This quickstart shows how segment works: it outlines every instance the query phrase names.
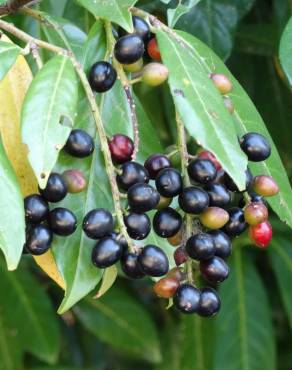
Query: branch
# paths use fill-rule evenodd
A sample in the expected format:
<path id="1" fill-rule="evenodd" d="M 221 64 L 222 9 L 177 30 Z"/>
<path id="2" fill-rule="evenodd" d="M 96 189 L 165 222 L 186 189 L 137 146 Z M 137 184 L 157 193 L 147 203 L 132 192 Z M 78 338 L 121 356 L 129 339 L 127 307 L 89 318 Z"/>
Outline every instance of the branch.
<path id="1" fill-rule="evenodd" d="M 4 4 L 0 6 L 0 16 L 3 15 L 7 15 L 16 12 L 21 8 L 25 6 L 28 6 L 33 5 L 37 3 L 42 0 L 6 0 L 8 1 Z"/>

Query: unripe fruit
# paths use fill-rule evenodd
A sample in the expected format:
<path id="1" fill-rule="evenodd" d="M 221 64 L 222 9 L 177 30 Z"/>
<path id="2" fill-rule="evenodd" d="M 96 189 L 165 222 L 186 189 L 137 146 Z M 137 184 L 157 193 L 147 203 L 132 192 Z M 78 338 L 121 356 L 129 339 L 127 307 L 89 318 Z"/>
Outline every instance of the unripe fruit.
<path id="1" fill-rule="evenodd" d="M 136 62 L 131 64 L 127 64 L 123 65 L 124 70 L 128 72 L 133 73 L 141 71 L 143 67 L 143 60 L 142 58 L 140 59 Z"/>
<path id="2" fill-rule="evenodd" d="M 199 315 L 205 317 L 212 317 L 216 315 L 219 311 L 221 306 L 221 302 L 220 298 L 218 294 L 214 289 L 208 287 L 201 289 L 201 298 L 199 307 L 198 312 Z"/>
<path id="3" fill-rule="evenodd" d="M 227 223 L 229 219 L 229 215 L 228 212 L 221 208 L 217 207 L 209 207 L 202 212 L 199 217 L 202 224 L 206 227 L 210 229 L 217 229 L 221 228 Z"/>
<path id="4" fill-rule="evenodd" d="M 40 224 L 38 225 L 32 226 L 27 233 L 26 238 L 25 248 L 27 251 L 33 255 L 41 255 L 45 253 L 50 247 L 53 239 L 53 235 L 51 230 L 45 225 Z"/>
<path id="5" fill-rule="evenodd" d="M 134 149 L 134 144 L 132 140 L 132 139 L 125 135 L 121 134 L 115 134 L 110 140 L 108 145 L 111 153 L 112 160 L 117 163 L 120 164 L 124 163 L 130 160 L 132 156 Z"/>
<path id="6" fill-rule="evenodd" d="M 144 277 L 145 273 L 142 271 L 140 266 L 138 262 L 138 253 L 135 253 L 125 252 L 122 257 L 121 260 L 121 265 L 122 269 L 126 276 L 132 279 L 140 279 Z"/>
<path id="7" fill-rule="evenodd" d="M 82 192 L 86 187 L 87 186 L 87 182 L 82 172 L 76 169 L 71 169 L 63 172 L 62 176 L 64 179 L 66 183 L 68 192 L 73 194 Z"/>
<path id="8" fill-rule="evenodd" d="M 188 257 L 186 253 L 185 248 L 182 246 L 181 246 L 177 248 L 174 253 L 174 259 L 177 266 L 179 266 L 186 262 Z"/>
<path id="9" fill-rule="evenodd" d="M 184 212 L 192 214 L 198 214 L 200 213 L 209 206 L 209 197 L 207 193 L 207 192 L 200 188 L 199 187 L 189 186 L 190 187 L 185 187 L 182 192 L 179 196 L 178 201 L 181 208 Z"/>
<path id="10" fill-rule="evenodd" d="M 265 221 L 255 226 L 250 226 L 249 231 L 249 236 L 252 241 L 259 247 L 264 248 L 268 247 L 269 244 L 272 238 L 272 228 L 271 224 L 267 221 Z"/>
<path id="11" fill-rule="evenodd" d="M 176 267 L 174 267 L 167 273 L 167 277 L 175 279 L 179 282 L 180 281 L 184 280 L 186 277 L 186 273 L 183 272 L 180 268 Z"/>
<path id="12" fill-rule="evenodd" d="M 213 239 L 211 236 L 205 233 L 201 233 L 201 234 L 194 235 L 188 239 L 187 243 L 186 244 L 186 250 L 188 254 L 192 259 L 199 260 L 205 260 L 210 258 L 214 256 L 215 250 Z"/>
<path id="13" fill-rule="evenodd" d="M 210 77 L 219 91 L 222 95 L 226 95 L 226 94 L 230 93 L 233 87 L 231 82 L 227 76 L 223 74 L 211 74 Z"/>
<path id="14" fill-rule="evenodd" d="M 226 107 L 231 114 L 235 113 L 234 112 L 234 105 L 232 101 L 229 97 L 224 96 L 223 99 L 225 107 Z"/>
<path id="15" fill-rule="evenodd" d="M 244 212 L 245 221 L 250 225 L 256 225 L 261 223 L 266 220 L 267 220 L 268 216 L 268 210 L 264 204 L 259 202 L 252 202 L 254 203 L 250 203 L 245 207 Z"/>
<path id="16" fill-rule="evenodd" d="M 81 158 L 87 157 L 87 156 L 91 155 L 94 150 L 94 143 L 93 139 L 88 133 L 83 130 L 79 129 L 74 129 L 76 130 L 72 130 L 67 141 L 65 147 L 64 145 L 64 150 L 69 154 L 74 157 Z"/>
<path id="17" fill-rule="evenodd" d="M 211 161 L 214 165 L 217 171 L 220 171 L 222 168 L 221 164 L 219 163 L 217 159 L 210 151 L 206 150 L 203 150 L 198 153 L 198 158 L 207 159 Z"/>
<path id="18" fill-rule="evenodd" d="M 159 195 L 157 191 L 151 186 L 147 184 L 142 183 L 138 183 L 134 185 L 129 188 L 127 196 L 128 198 L 128 203 L 132 211 L 136 212 L 141 213 L 147 212 L 153 209 L 155 209 L 159 202 Z"/>
<path id="19" fill-rule="evenodd" d="M 169 264 L 168 259 L 164 251 L 160 248 L 154 245 L 146 245 L 142 250 L 138 258 L 139 265 L 144 273 L 149 276 L 155 277 L 159 277 L 164 275 L 168 272 L 169 268 Z"/>
<path id="20" fill-rule="evenodd" d="M 181 193 L 183 185 L 183 183 L 181 175 L 178 171 L 172 168 L 166 168 L 162 170 L 161 170 L 157 176 L 155 180 L 156 187 L 158 191 L 162 196 L 167 197 L 173 197 Z"/>
<path id="21" fill-rule="evenodd" d="M 206 185 L 204 189 L 207 191 L 209 198 L 210 202 L 210 206 L 223 207 L 225 207 L 229 205 L 231 201 L 231 196 L 225 185 L 221 184 L 213 183 L 214 184 L 210 184 Z"/>
<path id="22" fill-rule="evenodd" d="M 228 222 L 223 229 L 226 234 L 231 237 L 235 237 L 239 235 L 245 231 L 247 227 L 244 216 L 244 213 L 242 209 L 235 207 L 233 207 L 228 210 L 229 217 L 229 221 Z"/>
<path id="23" fill-rule="evenodd" d="M 110 237 L 106 237 L 100 240 L 99 240 L 95 247 L 93 248 L 92 255 L 92 262 L 96 267 L 101 268 L 105 268 L 109 267 L 113 265 L 121 258 L 123 250 L 120 244 L 114 239 Z"/>
<path id="24" fill-rule="evenodd" d="M 93 239 L 97 239 L 102 238 L 112 233 L 114 225 L 113 220 L 112 214 L 107 210 L 102 208 L 98 208 L 91 211 L 85 216 L 83 223 L 83 229 L 85 233 L 89 238 Z"/>
<path id="25" fill-rule="evenodd" d="M 158 204 L 156 208 L 157 210 L 161 210 L 167 208 L 172 202 L 173 198 L 165 198 L 167 197 L 160 196 L 160 199 Z"/>
<path id="26" fill-rule="evenodd" d="M 170 168 L 171 167 L 171 163 L 167 156 L 157 153 L 159 154 L 154 154 L 147 158 L 147 159 L 144 164 L 144 166 L 148 171 L 149 175 L 151 179 L 155 179 L 159 172 L 164 169 L 166 168 Z"/>
<path id="27" fill-rule="evenodd" d="M 210 160 L 202 158 L 198 158 L 191 161 L 188 166 L 188 173 L 192 180 L 199 183 L 206 184 L 213 181 L 216 177 L 217 173 L 216 168 L 212 162 Z"/>
<path id="28" fill-rule="evenodd" d="M 177 234 L 180 229 L 182 225 L 182 218 L 180 214 L 172 208 L 168 207 L 159 211 L 157 211 L 153 219 L 153 226 L 154 230 L 158 236 L 165 238 L 168 238 L 173 236 Z"/>
<path id="29" fill-rule="evenodd" d="M 155 294 L 159 297 L 167 299 L 173 297 L 176 291 L 179 286 L 179 282 L 174 278 L 168 277 L 168 276 L 161 279 L 157 282 L 155 284 L 153 287 Z"/>
<path id="30" fill-rule="evenodd" d="M 200 306 L 201 294 L 199 290 L 195 287 L 189 284 L 182 284 L 178 288 L 174 297 L 174 303 L 175 307 L 183 313 L 188 314 L 194 313 L 197 312 Z"/>
<path id="31" fill-rule="evenodd" d="M 247 156 L 250 161 L 259 162 L 266 160 L 270 155 L 271 153 L 271 147 L 267 139 L 263 136 L 257 133 L 246 133 L 240 140 L 240 144 L 241 148 Z"/>
<path id="32" fill-rule="evenodd" d="M 136 162 L 132 161 L 124 163 L 121 167 L 121 174 L 117 175 L 117 182 L 119 186 L 122 190 L 126 191 L 133 185 L 137 183 L 148 183 L 149 179 L 149 176 L 147 170 L 140 164 Z"/>
<path id="33" fill-rule="evenodd" d="M 204 261 L 200 261 L 200 270 L 204 279 L 212 283 L 220 283 L 222 282 L 228 277 L 229 273 L 229 268 L 225 261 L 219 257 L 216 256 L 212 258 Z"/>
<path id="34" fill-rule="evenodd" d="M 182 243 L 183 233 L 181 228 L 179 231 L 179 232 L 174 235 L 175 236 L 170 237 L 167 239 L 169 243 L 173 246 L 177 246 L 181 244 Z"/>
<path id="35" fill-rule="evenodd" d="M 62 236 L 67 236 L 73 234 L 77 227 L 77 219 L 73 212 L 72 212 L 68 209 L 60 207 L 59 207 L 52 210 L 49 215 L 49 223 L 52 231 L 56 234 Z"/>
<path id="36" fill-rule="evenodd" d="M 160 63 L 153 63 L 155 62 L 147 64 L 143 69 L 142 74 L 142 81 L 146 84 L 150 86 L 158 86 L 165 82 L 168 78 L 169 72 L 168 68 L 164 65 Z"/>
<path id="37" fill-rule="evenodd" d="M 219 230 L 213 230 L 209 232 L 209 234 L 213 239 L 215 250 L 215 255 L 224 259 L 228 257 L 231 253 L 232 249 L 231 241 L 230 239 L 223 231 Z"/>
<path id="38" fill-rule="evenodd" d="M 135 34 L 130 34 L 120 38 L 116 43 L 114 49 L 114 53 L 115 57 L 119 63 L 124 64 L 130 64 L 134 63 L 139 60 L 143 56 L 145 48 L 144 49 L 144 44 L 142 39 L 139 35 Z"/>
<path id="39" fill-rule="evenodd" d="M 273 178 L 269 176 L 261 175 L 260 176 L 256 176 L 253 180 L 253 190 L 258 194 L 265 197 L 269 197 L 278 194 L 279 190 L 279 188 L 277 184 Z"/>
<path id="40" fill-rule="evenodd" d="M 35 223 L 39 223 L 46 220 L 48 216 L 49 212 L 49 208 L 48 204 L 40 195 L 36 194 L 31 194 L 33 195 L 28 196 L 24 199 L 25 217 L 28 222 Z"/>
<path id="41" fill-rule="evenodd" d="M 155 60 L 160 61 L 161 59 L 161 55 L 158 46 L 156 38 L 152 38 L 148 43 L 147 50 L 150 57 Z"/>
<path id="42" fill-rule="evenodd" d="M 103 61 L 99 61 L 92 66 L 90 71 L 89 74 L 89 82 L 91 87 L 93 91 L 100 93 L 105 92 L 111 89 L 115 82 L 117 77 L 117 73 L 116 71 L 110 63 Z"/>
<path id="43" fill-rule="evenodd" d="M 150 232 L 151 230 L 151 223 L 149 218 L 146 214 L 130 213 L 124 217 L 125 224 L 127 228 L 128 233 L 130 237 L 136 240 L 141 240 L 146 238 Z"/>
<path id="44" fill-rule="evenodd" d="M 227 189 L 233 192 L 240 192 L 237 186 L 231 178 L 226 172 L 224 175 L 224 183 Z M 253 179 L 253 177 L 249 169 L 248 168 L 245 172 L 246 176 L 246 185 L 245 189 L 241 191 L 241 192 L 249 189 L 252 183 Z"/>
<path id="45" fill-rule="evenodd" d="M 52 202 L 58 202 L 65 198 L 67 194 L 67 188 L 66 183 L 62 176 L 59 174 L 55 173 L 51 173 L 48 179 L 45 189 L 39 189 L 39 190 L 41 194 L 47 201 Z"/>

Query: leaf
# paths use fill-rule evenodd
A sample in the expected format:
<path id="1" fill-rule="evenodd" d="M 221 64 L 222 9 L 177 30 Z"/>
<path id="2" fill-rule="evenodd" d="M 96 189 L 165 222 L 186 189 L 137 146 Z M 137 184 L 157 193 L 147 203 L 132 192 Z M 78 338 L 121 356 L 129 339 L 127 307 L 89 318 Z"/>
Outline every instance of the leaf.
<path id="1" fill-rule="evenodd" d="M 117 278 L 118 272 L 117 267 L 114 265 L 110 267 L 105 269 L 103 274 L 101 286 L 99 288 L 97 294 L 92 298 L 97 299 L 98 299 L 102 297 L 113 285 L 115 282 Z"/>
<path id="2" fill-rule="evenodd" d="M 201 0 L 185 0 L 187 1 L 181 0 L 175 9 L 169 9 L 167 10 L 168 22 L 169 27 L 171 27 L 173 28 L 182 15 L 186 14 L 190 9 L 198 4 Z"/>
<path id="3" fill-rule="evenodd" d="M 275 370 L 275 340 L 270 309 L 265 289 L 252 261 L 239 245 L 234 248 L 233 257 L 229 260 L 231 274 L 220 290 L 222 301 L 222 309 L 216 321 L 217 339 L 215 354 L 214 370 Z"/>
<path id="4" fill-rule="evenodd" d="M 147 311 L 124 290 L 115 285 L 108 293 L 98 300 L 94 300 L 86 299 L 73 309 L 78 318 L 86 329 L 101 340 L 119 351 L 153 363 L 160 362 L 160 352 L 159 343 L 155 326 Z"/>
<path id="5" fill-rule="evenodd" d="M 292 84 L 292 63 L 291 59 L 292 51 L 292 19 L 291 17 L 285 28 L 281 38 L 279 51 L 280 61 L 286 75 L 291 86 Z"/>
<path id="6" fill-rule="evenodd" d="M 247 94 L 238 82 L 232 75 L 228 69 L 216 54 L 205 45 L 194 37 L 180 31 L 179 34 L 189 45 L 192 45 L 195 50 L 200 50 L 200 54 L 203 62 L 206 73 L 216 72 L 225 74 L 231 79 L 233 86 L 233 90 L 229 95 L 234 104 L 235 110 L 234 116 L 236 130 L 240 131 L 240 135 L 247 132 L 257 132 L 265 136 L 270 142 L 272 149 L 272 153 L 269 159 L 263 162 L 257 163 L 249 163 L 254 175 L 263 174 L 272 176 L 278 184 L 280 188 L 280 192 L 278 195 L 268 199 L 271 206 L 278 215 L 280 219 L 292 227 L 292 211 L 290 206 L 292 203 L 292 194 L 291 187 L 284 168 L 276 148 L 270 135 L 261 117 L 256 108 Z"/>
<path id="7" fill-rule="evenodd" d="M 129 9 L 135 5 L 138 0 L 106 0 L 108 1 L 101 0 L 97 0 L 93 1 L 89 0 L 78 0 L 76 1 L 89 11 L 96 17 L 100 17 L 112 22 L 116 23 L 129 32 L 133 32 L 132 18 Z"/>
<path id="8" fill-rule="evenodd" d="M 23 142 L 27 145 L 29 150 L 28 157 L 41 188 L 45 187 L 48 178 L 57 160 L 60 150 L 65 144 L 72 128 L 65 126 L 64 119 L 69 119 L 72 127 L 75 118 L 77 99 L 77 82 L 72 62 L 67 57 L 61 56 L 56 56 L 47 63 L 37 74 L 30 86 L 24 101 L 21 121 Z"/>
<path id="9" fill-rule="evenodd" d="M 180 43 L 172 34 L 167 34 L 162 31 L 158 31 L 157 35 L 160 49 L 163 61 L 167 66 L 169 70 L 169 78 L 168 80 L 176 108 L 186 128 L 192 137 L 196 139 L 200 145 L 214 153 L 225 170 L 235 181 L 242 190 L 245 186 L 245 171 L 247 164 L 247 159 L 239 147 L 232 119 L 223 102 L 222 97 L 211 80 L 204 66 L 202 58 L 200 54 L 200 48 L 195 48 L 192 46 L 186 47 Z"/>
<path id="10" fill-rule="evenodd" d="M 16 60 L 20 52 L 20 48 L 18 46 L 8 42 L 0 41 L 0 57 L 1 61 L 0 68 L 0 79 L 1 81 L 12 66 Z M 2 34 L 1 40 L 5 39 Z"/>

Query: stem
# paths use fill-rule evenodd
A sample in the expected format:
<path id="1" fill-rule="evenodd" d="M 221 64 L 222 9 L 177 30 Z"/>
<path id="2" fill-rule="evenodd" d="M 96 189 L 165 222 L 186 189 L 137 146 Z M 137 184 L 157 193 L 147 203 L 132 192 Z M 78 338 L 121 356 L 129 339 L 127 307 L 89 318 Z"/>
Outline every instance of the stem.
<path id="1" fill-rule="evenodd" d="M 35 4 L 41 1 L 42 0 L 7 0 L 6 3 L 0 6 L 0 15 L 7 15 L 11 13 L 13 13 L 19 10 L 19 8 L 20 8 L 27 5 L 28 6 L 34 5 Z"/>

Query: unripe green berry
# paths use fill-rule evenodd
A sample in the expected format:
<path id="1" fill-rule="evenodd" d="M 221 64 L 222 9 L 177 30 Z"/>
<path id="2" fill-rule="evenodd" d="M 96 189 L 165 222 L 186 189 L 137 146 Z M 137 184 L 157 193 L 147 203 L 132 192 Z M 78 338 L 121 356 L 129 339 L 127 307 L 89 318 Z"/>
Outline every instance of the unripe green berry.
<path id="1" fill-rule="evenodd" d="M 164 65 L 160 63 L 154 62 L 148 64 L 143 68 L 142 75 L 142 81 L 146 84 L 150 86 L 156 86 L 160 85 L 167 80 L 169 72 L 168 68 Z"/>
<path id="2" fill-rule="evenodd" d="M 244 212 L 244 214 L 245 220 L 248 224 L 253 226 L 261 223 L 267 220 L 268 216 L 268 210 L 264 204 L 260 202 L 252 202 L 254 203 L 250 203 L 245 207 Z"/>
<path id="3" fill-rule="evenodd" d="M 210 229 L 219 229 L 223 227 L 228 221 L 229 220 L 229 216 L 228 212 L 223 209 L 219 207 L 209 207 L 202 212 L 199 217 L 202 224 L 206 227 Z"/>
<path id="4" fill-rule="evenodd" d="M 76 169 L 69 169 L 71 170 L 66 170 L 62 175 L 66 183 L 68 192 L 73 194 L 82 192 L 86 187 L 87 186 L 87 182 L 82 172 Z"/>
<path id="5" fill-rule="evenodd" d="M 228 77 L 223 74 L 211 74 L 210 77 L 219 91 L 222 95 L 226 95 L 226 94 L 230 93 L 233 87 L 231 82 Z"/>
<path id="6" fill-rule="evenodd" d="M 169 207 L 172 202 L 173 198 L 168 198 L 161 196 L 160 195 L 160 199 L 158 204 L 156 208 L 158 210 L 159 210 Z"/>
<path id="7" fill-rule="evenodd" d="M 131 73 L 139 72 L 143 67 L 143 60 L 142 58 L 140 59 L 136 62 L 131 64 L 125 65 L 123 65 L 124 70 Z"/>
<path id="8" fill-rule="evenodd" d="M 258 194 L 265 197 L 268 197 L 276 195 L 279 191 L 279 188 L 277 184 L 274 179 L 270 176 L 262 175 L 258 176 L 256 176 L 253 180 L 253 190 Z"/>
<path id="9" fill-rule="evenodd" d="M 231 99 L 231 98 L 224 96 L 223 98 L 224 104 L 227 109 L 230 113 L 231 114 L 235 113 L 234 112 L 234 105 Z"/>

